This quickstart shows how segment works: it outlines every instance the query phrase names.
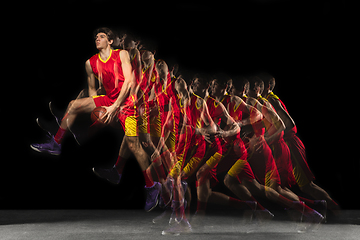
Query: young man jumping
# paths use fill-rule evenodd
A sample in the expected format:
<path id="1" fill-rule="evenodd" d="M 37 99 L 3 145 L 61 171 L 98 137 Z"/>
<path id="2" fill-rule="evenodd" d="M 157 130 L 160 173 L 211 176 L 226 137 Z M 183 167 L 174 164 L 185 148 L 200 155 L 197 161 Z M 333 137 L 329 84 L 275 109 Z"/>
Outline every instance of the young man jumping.
<path id="1" fill-rule="evenodd" d="M 122 100 L 126 96 L 118 94 L 124 88 L 130 88 L 129 84 L 131 79 L 131 68 L 128 51 L 122 50 L 113 50 L 112 45 L 116 37 L 112 30 L 105 28 L 99 28 L 94 33 L 96 47 L 99 52 L 86 61 L 85 68 L 87 75 L 88 89 L 89 97 L 72 100 L 68 105 L 68 107 L 61 121 L 60 126 L 54 137 L 53 135 L 47 143 L 31 144 L 30 147 L 34 150 L 43 153 L 49 153 L 53 155 L 60 155 L 61 151 L 61 143 L 65 134 L 70 128 L 79 114 L 92 112 L 96 107 L 101 106 L 105 107 L 107 111 L 106 117 L 112 116 L 120 105 L 118 100 Z M 107 95 L 97 95 L 96 82 L 96 78 L 103 85 Z"/>

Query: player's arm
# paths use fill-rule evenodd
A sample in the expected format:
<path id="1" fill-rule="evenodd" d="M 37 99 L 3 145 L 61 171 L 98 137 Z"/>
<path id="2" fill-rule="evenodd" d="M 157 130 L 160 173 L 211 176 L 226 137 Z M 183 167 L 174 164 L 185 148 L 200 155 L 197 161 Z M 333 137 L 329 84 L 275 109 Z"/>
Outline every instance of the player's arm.
<path id="1" fill-rule="evenodd" d="M 271 98 L 270 97 L 269 101 L 272 105 L 276 111 L 277 113 L 284 123 L 286 128 L 285 131 L 288 130 L 292 129 L 295 125 L 295 123 L 294 121 L 288 113 L 283 107 L 279 100 Z"/>
<path id="2" fill-rule="evenodd" d="M 256 108 L 251 105 L 246 103 L 240 98 L 241 102 L 240 106 L 239 107 L 242 111 L 247 113 L 250 116 L 242 119 L 238 121 L 237 122 L 240 127 L 252 124 L 261 120 L 263 117 L 262 113 Z"/>
<path id="3" fill-rule="evenodd" d="M 136 83 L 135 78 L 133 77 L 129 54 L 126 50 L 121 50 L 120 53 L 121 66 L 122 68 L 124 78 L 124 82 L 121 89 L 117 99 L 111 106 L 107 107 L 105 107 L 107 111 L 103 118 L 107 120 L 103 121 L 106 123 L 110 121 L 117 110 L 125 100 L 129 93 L 132 86 L 135 87 Z"/>
<path id="4" fill-rule="evenodd" d="M 154 55 L 149 51 L 145 51 L 149 53 L 150 57 L 144 61 L 144 67 L 146 67 L 146 69 L 144 73 L 147 77 L 148 76 L 146 79 L 143 79 L 143 81 L 146 80 L 147 81 L 146 88 L 145 87 L 144 92 L 147 92 L 149 87 L 150 87 L 151 80 L 153 76 L 154 65 L 155 63 L 154 59 Z"/>
<path id="5" fill-rule="evenodd" d="M 206 141 L 210 143 L 212 142 L 213 137 L 216 133 L 217 129 L 216 125 L 213 121 L 209 113 L 205 100 L 200 98 L 200 101 L 202 101 L 202 107 L 198 110 L 201 111 L 200 117 L 201 115 L 201 119 L 204 123 L 204 127 L 200 128 L 195 128 L 195 132 L 196 134 L 200 134 L 204 136 Z"/>
<path id="6" fill-rule="evenodd" d="M 225 122 L 228 130 L 226 130 L 226 131 L 219 128 L 216 134 L 217 137 L 226 138 L 226 137 L 230 137 L 235 135 L 240 131 L 240 127 L 239 126 L 235 121 L 229 114 L 224 105 L 220 102 L 219 103 L 218 107 L 220 107 L 221 113 L 221 121 Z"/>
<path id="7" fill-rule="evenodd" d="M 267 131 L 265 135 L 265 138 L 268 143 L 271 143 L 281 132 L 285 130 L 285 125 L 284 123 L 279 116 L 273 109 L 270 103 L 267 102 L 266 101 L 262 107 L 262 113 L 266 119 L 268 121 L 273 124 L 272 125 Z"/>
<path id="8" fill-rule="evenodd" d="M 89 97 L 96 96 L 97 94 L 96 85 L 96 81 L 95 76 L 93 72 L 91 67 L 90 62 L 88 59 L 85 64 L 85 69 L 87 74 L 88 90 Z"/>
<path id="9" fill-rule="evenodd" d="M 134 88 L 130 91 L 132 91 L 131 94 L 137 94 L 140 88 L 141 82 L 141 77 L 142 79 L 141 72 L 141 67 L 140 53 L 138 49 L 136 48 L 129 50 L 129 55 L 132 68 L 132 78 L 138 78 L 140 79 L 140 83 Z"/>

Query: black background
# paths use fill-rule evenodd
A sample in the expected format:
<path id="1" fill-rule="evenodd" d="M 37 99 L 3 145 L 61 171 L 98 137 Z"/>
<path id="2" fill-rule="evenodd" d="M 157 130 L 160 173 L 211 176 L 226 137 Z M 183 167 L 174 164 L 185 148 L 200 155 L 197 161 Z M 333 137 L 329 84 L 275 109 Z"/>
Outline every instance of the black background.
<path id="1" fill-rule="evenodd" d="M 353 50 L 349 40 L 353 31 L 348 16 L 351 6 L 334 1 L 257 1 L 189 3 L 97 1 L 93 0 L 81 4 L 77 2 L 51 1 L 49 5 L 29 3 L 19 6 L 15 19 L 21 19 L 21 23 L 13 27 L 10 38 L 16 40 L 16 52 L 6 46 L 15 58 L 8 61 L 11 74 L 5 91 L 13 101 L 6 102 L 13 117 L 6 117 L 2 136 L 7 142 L 3 148 L 0 169 L 0 208 L 142 208 L 144 203 L 143 187 L 144 182 L 140 169 L 133 158 L 128 161 L 121 184 L 114 186 L 96 177 L 90 169 L 95 166 L 109 167 L 115 163 L 123 133 L 118 129 L 106 128 L 80 147 L 70 136 L 63 141 L 63 154 L 58 157 L 40 154 L 30 149 L 29 144 L 44 140 L 43 132 L 36 126 L 35 119 L 40 117 L 48 121 L 52 120 L 47 105 L 50 100 L 60 109 L 65 110 L 67 105 L 86 85 L 85 61 L 97 52 L 92 33 L 96 28 L 105 26 L 123 32 L 130 32 L 156 51 L 156 58 L 162 58 L 171 65 L 178 62 L 181 71 L 222 71 L 231 75 L 246 74 L 258 71 L 267 71 L 275 76 L 277 83 L 274 91 L 285 103 L 298 128 L 298 134 L 306 146 L 309 165 L 316 177 L 316 183 L 328 191 L 333 198 L 339 202 L 342 208 L 350 209 L 359 208 L 355 196 L 358 192 L 357 177 L 359 173 L 359 158 L 355 154 L 357 150 L 356 104 L 350 96 L 357 90 L 353 80 L 356 76 L 347 77 L 351 67 L 349 59 Z M 7 135 L 8 125 L 12 133 Z"/>

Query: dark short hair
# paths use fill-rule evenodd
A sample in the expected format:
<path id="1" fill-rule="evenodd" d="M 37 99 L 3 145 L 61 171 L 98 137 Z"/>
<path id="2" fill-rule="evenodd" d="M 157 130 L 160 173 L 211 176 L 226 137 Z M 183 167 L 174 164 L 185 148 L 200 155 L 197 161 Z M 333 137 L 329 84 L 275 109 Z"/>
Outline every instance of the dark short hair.
<path id="1" fill-rule="evenodd" d="M 193 80 L 198 79 L 198 81 L 205 85 L 206 85 L 211 81 L 211 77 L 207 74 L 202 72 L 201 73 L 197 73 L 193 76 L 192 81 L 195 81 Z"/>
<path id="2" fill-rule="evenodd" d="M 223 87 L 225 87 L 228 83 L 228 81 L 232 79 L 231 77 L 224 73 L 220 73 L 222 72 L 215 74 L 213 78 L 214 80 L 215 78 L 218 84 L 219 84 Z"/>
<path id="3" fill-rule="evenodd" d="M 238 76 L 233 79 L 232 84 L 236 90 L 240 91 L 244 90 L 244 89 L 247 84 L 249 85 L 249 81 L 246 77 L 242 76 Z"/>
<path id="4" fill-rule="evenodd" d="M 115 41 L 116 39 L 116 35 L 111 29 L 104 27 L 103 27 L 96 29 L 93 33 L 95 39 L 97 35 L 99 33 L 104 33 L 106 34 L 109 41 L 111 40 Z"/>
<path id="5" fill-rule="evenodd" d="M 263 89 L 264 88 L 264 84 L 263 80 L 262 80 L 257 76 L 252 76 L 252 78 L 251 76 L 249 80 L 250 86 L 250 90 L 254 90 L 255 87 L 258 86 Z"/>

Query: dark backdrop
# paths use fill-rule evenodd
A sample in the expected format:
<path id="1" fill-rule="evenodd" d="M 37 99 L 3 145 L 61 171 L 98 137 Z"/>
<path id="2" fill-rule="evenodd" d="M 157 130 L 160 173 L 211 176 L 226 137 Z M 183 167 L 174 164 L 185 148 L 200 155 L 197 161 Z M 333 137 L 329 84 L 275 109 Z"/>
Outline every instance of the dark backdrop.
<path id="1" fill-rule="evenodd" d="M 46 106 L 52 100 L 57 108 L 64 110 L 70 100 L 76 97 L 80 90 L 86 87 L 85 61 L 97 52 L 92 33 L 96 28 L 104 26 L 123 32 L 130 32 L 156 51 L 156 58 L 165 60 L 171 65 L 178 62 L 181 71 L 221 71 L 233 76 L 261 71 L 267 71 L 275 76 L 277 83 L 274 91 L 285 103 L 298 128 L 298 134 L 306 146 L 309 165 L 316 177 L 316 183 L 323 187 L 345 208 L 358 208 L 355 197 L 358 188 L 356 178 L 359 172 L 359 161 L 356 155 L 356 119 L 349 95 L 355 91 L 345 75 L 349 67 L 347 59 L 352 47 L 348 44 L 350 23 L 346 16 L 350 6 L 330 1 L 305 2 L 301 1 L 246 1 L 227 3 L 152 3 L 109 1 L 93 1 L 82 3 L 51 2 L 48 6 L 30 3 L 21 7 L 21 25 L 13 27 L 16 31 L 10 37 L 18 40 L 13 73 L 9 93 L 16 91 L 16 102 L 8 103 L 14 117 L 10 124 L 11 134 L 2 133 L 7 142 L 3 149 L 0 180 L 0 207 L 5 209 L 12 208 L 141 208 L 144 203 L 143 187 L 144 179 L 133 157 L 128 161 L 121 185 L 115 186 L 99 179 L 91 172 L 93 166 L 112 166 L 116 159 L 123 133 L 120 129 L 107 128 L 95 135 L 84 145 L 78 147 L 71 137 L 66 138 L 63 144 L 63 154 L 58 157 L 42 155 L 31 150 L 28 144 L 43 140 L 43 134 L 34 121 L 38 116 L 47 121 L 53 120 Z"/>

